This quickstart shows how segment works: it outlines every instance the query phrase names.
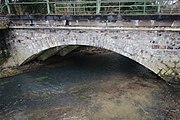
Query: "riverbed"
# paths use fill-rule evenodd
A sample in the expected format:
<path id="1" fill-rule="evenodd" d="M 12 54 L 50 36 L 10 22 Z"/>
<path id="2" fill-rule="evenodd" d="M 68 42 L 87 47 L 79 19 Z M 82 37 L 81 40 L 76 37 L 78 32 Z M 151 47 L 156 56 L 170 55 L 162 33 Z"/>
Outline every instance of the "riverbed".
<path id="1" fill-rule="evenodd" d="M 180 120 L 180 87 L 177 85 L 171 85 L 167 83 L 162 79 L 146 68 L 131 60 L 115 53 L 108 53 L 91 55 L 84 55 L 78 54 L 70 56 L 60 60 L 56 59 L 54 63 L 49 64 L 45 67 L 42 67 L 34 71 L 11 77 L 0 79 L 0 120 Z"/>

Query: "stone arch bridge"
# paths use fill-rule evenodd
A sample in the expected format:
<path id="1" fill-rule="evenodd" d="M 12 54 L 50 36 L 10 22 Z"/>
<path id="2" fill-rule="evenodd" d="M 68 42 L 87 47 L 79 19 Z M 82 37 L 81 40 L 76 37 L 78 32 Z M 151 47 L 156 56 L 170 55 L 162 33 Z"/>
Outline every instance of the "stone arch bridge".
<path id="1" fill-rule="evenodd" d="M 173 78 L 180 79 L 180 27 L 179 0 L 113 0 L 109 1 L 105 0 L 77 1 L 73 1 L 69 0 L 65 1 L 54 1 L 48 0 L 40 2 L 16 2 L 5 0 L 0 6 L 1 10 L 0 17 L 9 18 L 6 20 L 0 20 L 0 29 L 6 29 L 10 33 L 6 35 L 3 32 L 2 36 L 7 36 L 5 40 L 10 56 L 7 61 L 3 66 L 5 67 L 10 66 L 19 66 L 36 57 L 40 54 L 43 56 L 43 51 L 50 51 L 51 54 L 64 48 L 64 46 L 75 45 L 83 45 L 99 47 L 116 52 L 129 58 L 143 65 L 165 79 L 169 79 Z M 0 57 L 1 55 L 1 43 L 4 38 L 0 37 Z M 38 5 L 37 9 L 32 9 L 32 5 Z M 4 25 L 7 21 L 8 25 Z M 10 22 L 10 27 L 8 26 Z"/>
<path id="2" fill-rule="evenodd" d="M 147 28 L 149 29 L 143 28 L 113 28 L 109 27 L 105 28 L 101 27 L 33 27 L 13 27 L 9 29 L 9 33 L 6 41 L 8 46 L 8 50 L 10 53 L 10 57 L 4 65 L 5 66 L 18 66 L 23 64 L 43 51 L 53 48 L 59 49 L 60 46 L 79 45 L 93 46 L 110 50 L 127 57 L 141 64 L 166 80 L 171 79 L 179 79 L 180 75 L 180 34 L 178 30 L 171 31 L 170 29 L 157 29 Z"/>

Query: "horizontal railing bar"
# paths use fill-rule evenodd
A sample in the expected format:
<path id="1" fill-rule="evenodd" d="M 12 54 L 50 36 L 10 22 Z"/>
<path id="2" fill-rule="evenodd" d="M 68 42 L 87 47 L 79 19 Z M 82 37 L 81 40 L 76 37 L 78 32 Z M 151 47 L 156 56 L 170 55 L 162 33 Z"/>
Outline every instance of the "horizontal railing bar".
<path id="1" fill-rule="evenodd" d="M 154 2 L 157 0 L 101 0 L 101 2 Z M 87 1 L 56 1 L 57 3 L 60 2 L 98 2 L 96 0 L 92 1 L 94 0 L 91 0 Z"/>
<path id="2" fill-rule="evenodd" d="M 69 7 L 65 6 L 63 7 L 55 7 L 58 8 L 69 8 L 67 9 L 76 8 L 96 8 L 96 6 L 83 6 L 85 7 L 79 6 L 67 6 Z M 101 8 L 119 8 L 119 6 L 105 6 L 101 6 Z M 129 8 L 131 6 L 120 6 L 122 8 Z M 138 6 L 143 8 L 145 6 Z M 154 7 L 155 7 L 155 6 L 154 5 Z M 156 7 L 157 7 L 157 6 L 156 5 Z"/>
<path id="3" fill-rule="evenodd" d="M 20 4 L 44 4 L 48 2 L 15 2 L 17 3 L 7 3 L 11 5 Z M 71 2 L 73 3 L 63 2 L 65 3 L 61 2 L 62 3 L 49 2 L 51 4 L 61 5 L 66 4 L 64 5 L 73 4 L 83 4 L 79 2 Z M 145 4 L 141 5 L 136 4 L 134 5 L 126 5 L 129 6 L 159 6 L 157 5 L 152 5 L 154 4 L 150 5 L 145 5 L 147 4 L 143 5 Z M 87 4 L 89 3 L 93 3 L 91 2 L 82 2 Z M 180 6 L 180 4 L 175 5 L 178 6 Z M 112 2 L 106 2 L 109 3 L 114 3 Z M 93 2 L 94 4 L 97 2 Z M 100 3 L 103 4 L 103 2 Z M 163 6 L 165 5 L 160 5 Z M 118 1 L 118 3 L 119 3 L 119 2 Z M 120 4 L 120 6 L 121 6 L 121 5 Z"/>
<path id="4" fill-rule="evenodd" d="M 143 12 L 144 10 L 135 10 L 133 11 L 132 10 L 131 12 L 136 12 L 139 11 Z M 84 11 L 82 10 L 82 12 L 94 12 L 96 10 L 92 11 Z M 109 11 L 111 12 L 113 10 L 105 11 L 101 11 L 104 12 L 109 12 Z M 150 12 L 152 11 L 152 12 L 156 10 L 146 10 Z M 122 11 L 125 12 L 130 12 L 129 10 L 125 10 L 127 11 Z M 69 10 L 68 12 L 69 12 L 73 11 L 74 12 L 73 10 Z M 119 10 L 115 10 L 113 12 L 117 11 Z M 80 12 L 81 10 L 77 11 Z M 145 12 L 146 12 L 147 11 L 145 11 Z"/>
<path id="5" fill-rule="evenodd" d="M 119 6 L 117 7 L 122 6 L 122 7 L 125 6 L 125 7 L 128 6 L 132 7 L 141 6 L 153 6 L 151 7 L 155 6 L 159 6 L 157 5 L 112 5 L 109 7 L 114 6 Z M 109 6 L 104 5 L 101 5 L 101 7 L 107 7 Z M 72 4 L 71 4 L 72 6 L 74 5 Z M 62 4 L 57 4 L 60 5 Z M 95 7 L 97 6 L 92 6 Z M 67 7 L 69 7 L 68 5 Z M 57 5 L 56 4 L 56 6 L 57 6 Z M 82 7 L 83 7 L 83 6 L 82 5 Z"/>
<path id="6" fill-rule="evenodd" d="M 74 1 L 70 1 L 72 2 L 56 2 L 56 4 L 82 4 L 82 3 L 86 4 L 95 3 L 96 5 L 96 0 L 95 2 L 93 1 L 78 1 L 80 2 Z"/>
<path id="7" fill-rule="evenodd" d="M 96 3 L 96 1 L 72 1 L 68 2 L 49 2 L 51 4 L 83 4 Z M 9 4 L 34 4 L 47 3 L 47 2 L 12 2 L 14 3 L 10 2 Z M 101 1 L 101 4 L 106 3 L 128 3 L 128 1 L 123 1 L 125 2 L 121 1 Z M 138 3 L 139 2 L 143 3 L 146 2 L 150 3 L 152 2 L 148 0 L 146 1 L 138 1 L 134 0 L 134 2 Z M 132 2 L 131 0 L 130 4 Z"/>
<path id="8" fill-rule="evenodd" d="M 46 4 L 48 2 L 23 2 L 19 3 L 21 2 L 18 2 L 14 3 L 9 3 L 9 5 L 14 5 L 18 4 L 16 5 L 23 4 L 21 5 L 28 4 Z M 49 2 L 49 4 L 54 4 L 54 2 Z"/>

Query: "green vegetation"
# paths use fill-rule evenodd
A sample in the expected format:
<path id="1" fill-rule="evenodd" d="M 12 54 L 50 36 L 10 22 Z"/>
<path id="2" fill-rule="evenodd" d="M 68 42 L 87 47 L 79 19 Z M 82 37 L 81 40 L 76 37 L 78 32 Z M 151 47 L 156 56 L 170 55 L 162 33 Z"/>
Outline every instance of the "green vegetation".
<path id="1" fill-rule="evenodd" d="M 50 96 L 51 95 L 47 92 L 45 92 L 41 94 L 41 97 L 45 99 L 48 99 Z"/>
<path id="2" fill-rule="evenodd" d="M 36 80 L 40 81 L 48 79 L 48 76 L 40 76 L 42 77 L 37 77 Z"/>
<path id="3" fill-rule="evenodd" d="M 17 3 L 15 4 L 10 4 L 10 8 L 12 12 L 11 14 L 46 14 L 47 12 L 46 2 L 45 4 L 44 1 L 45 0 L 18 0 L 17 2 L 13 2 L 12 0 L 8 2 L 13 3 Z M 38 2 L 42 2 L 43 3 L 38 3 Z M 27 3 L 24 3 L 25 2 Z"/>

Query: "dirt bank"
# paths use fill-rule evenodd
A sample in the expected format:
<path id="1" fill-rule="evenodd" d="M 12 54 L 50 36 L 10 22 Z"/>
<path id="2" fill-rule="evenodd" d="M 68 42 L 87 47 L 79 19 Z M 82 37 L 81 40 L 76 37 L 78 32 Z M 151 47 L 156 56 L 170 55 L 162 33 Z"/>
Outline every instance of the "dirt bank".
<path id="1" fill-rule="evenodd" d="M 13 76 L 27 72 L 33 71 L 38 69 L 43 66 L 42 65 L 42 64 L 35 62 L 33 63 L 29 63 L 29 64 L 18 67 L 14 67 L 2 68 L 0 71 L 1 71 L 0 74 L 0 78 L 8 77 Z"/>

